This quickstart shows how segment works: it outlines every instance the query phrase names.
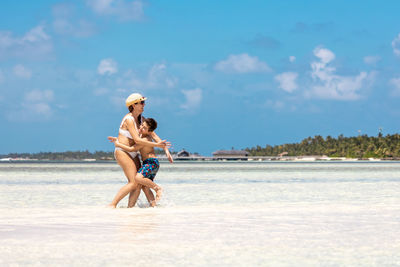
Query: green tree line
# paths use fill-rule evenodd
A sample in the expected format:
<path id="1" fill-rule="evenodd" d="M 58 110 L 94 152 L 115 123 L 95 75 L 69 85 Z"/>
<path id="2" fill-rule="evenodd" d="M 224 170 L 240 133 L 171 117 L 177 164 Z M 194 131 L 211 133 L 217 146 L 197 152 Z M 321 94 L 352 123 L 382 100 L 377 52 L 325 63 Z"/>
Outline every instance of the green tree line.
<path id="1" fill-rule="evenodd" d="M 105 160 L 114 160 L 114 151 L 100 151 L 90 152 L 87 150 L 84 151 L 77 151 L 55 152 L 50 152 L 28 153 L 11 153 L 4 155 L 0 155 L 0 158 L 25 158 L 41 160 L 59 161 L 80 160 L 88 159 Z M 155 149 L 155 154 L 162 154 L 165 152 L 160 149 Z M 172 151 L 171 154 L 175 154 Z"/>
<path id="2" fill-rule="evenodd" d="M 105 160 L 109 160 L 114 158 L 113 152 L 108 152 L 100 151 L 90 152 L 87 150 L 83 151 L 76 151 L 54 152 L 49 152 L 27 153 L 12 153 L 5 155 L 1 155 L 2 158 L 25 158 L 41 160 L 53 160 L 57 161 L 78 160 L 88 159 Z"/>
<path id="3" fill-rule="evenodd" d="M 400 135 L 396 134 L 383 136 L 380 132 L 378 136 L 372 136 L 362 135 L 354 137 L 345 137 L 341 134 L 336 138 L 329 136 L 325 138 L 319 135 L 306 138 L 299 143 L 285 144 L 272 146 L 267 144 L 264 148 L 260 146 L 244 149 L 248 151 L 250 156 L 275 156 L 287 152 L 287 156 L 325 155 L 331 157 L 365 158 L 375 157 L 376 158 L 396 158 L 400 157 Z"/>

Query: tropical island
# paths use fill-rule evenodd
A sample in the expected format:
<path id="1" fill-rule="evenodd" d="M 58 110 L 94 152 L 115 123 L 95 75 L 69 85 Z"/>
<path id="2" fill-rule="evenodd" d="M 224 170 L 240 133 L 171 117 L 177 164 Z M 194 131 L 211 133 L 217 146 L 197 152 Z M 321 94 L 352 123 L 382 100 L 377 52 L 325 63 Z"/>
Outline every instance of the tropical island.
<path id="1" fill-rule="evenodd" d="M 280 160 L 311 159 L 311 157 L 318 159 L 377 159 L 396 160 L 400 159 L 400 134 L 396 134 L 383 136 L 381 132 L 377 136 L 373 136 L 361 135 L 353 137 L 345 137 L 341 134 L 336 138 L 329 136 L 325 138 L 319 135 L 306 138 L 298 143 L 285 144 L 272 146 L 267 144 L 263 147 L 259 146 L 237 150 L 219 150 L 214 152 L 212 157 L 206 157 L 183 150 L 178 152 L 170 152 L 176 160 L 222 160 L 226 159 L 249 160 Z M 86 150 L 84 151 L 50 152 L 28 153 L 11 153 L 4 155 L 0 155 L 0 161 L 13 161 L 22 160 L 45 161 L 114 161 L 113 151 L 99 151 L 91 152 Z M 163 154 L 163 150 L 156 150 L 162 159 Z"/>
<path id="2" fill-rule="evenodd" d="M 341 134 L 336 138 L 329 136 L 325 138 L 319 135 L 303 139 L 300 143 L 286 144 L 273 146 L 267 145 L 264 147 L 257 146 L 257 147 L 248 148 L 244 149 L 249 152 L 249 156 L 274 156 L 278 155 L 295 156 L 307 156 L 324 155 L 328 157 L 365 158 L 378 158 L 382 159 L 389 158 L 400 158 L 400 135 L 396 134 L 383 136 L 380 132 L 377 136 L 360 135 L 355 137 L 345 137 Z"/>

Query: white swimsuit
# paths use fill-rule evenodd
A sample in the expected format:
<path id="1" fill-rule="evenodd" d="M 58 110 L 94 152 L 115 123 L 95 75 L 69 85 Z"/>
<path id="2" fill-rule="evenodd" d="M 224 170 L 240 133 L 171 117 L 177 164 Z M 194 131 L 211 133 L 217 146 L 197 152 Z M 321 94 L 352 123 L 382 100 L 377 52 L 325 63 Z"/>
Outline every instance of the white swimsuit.
<path id="1" fill-rule="evenodd" d="M 131 114 L 127 114 L 122 120 L 121 125 L 120 123 L 119 134 L 120 134 L 130 139 L 133 139 L 129 131 L 124 129 L 122 129 L 122 127 L 125 121 L 128 119 L 132 120 L 137 131 L 138 131 L 138 127 L 137 127 L 135 119 L 133 118 Z M 130 152 L 126 151 L 119 147 L 115 147 L 114 155 L 115 157 L 115 151 L 118 150 L 123 151 L 129 154 L 132 158 L 132 159 L 139 155 L 139 153 L 137 152 Z M 144 117 L 141 117 L 141 121 L 142 119 Z"/>

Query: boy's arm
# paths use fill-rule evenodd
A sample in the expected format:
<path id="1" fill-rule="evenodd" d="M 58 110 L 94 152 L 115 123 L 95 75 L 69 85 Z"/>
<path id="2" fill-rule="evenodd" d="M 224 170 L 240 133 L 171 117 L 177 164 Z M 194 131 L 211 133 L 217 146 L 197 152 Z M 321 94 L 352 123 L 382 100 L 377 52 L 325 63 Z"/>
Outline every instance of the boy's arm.
<path id="1" fill-rule="evenodd" d="M 128 131 L 129 131 L 135 143 L 140 145 L 154 147 L 158 147 L 162 148 L 171 146 L 170 142 L 167 142 L 169 141 L 159 139 L 157 142 L 158 143 L 152 142 L 140 137 L 137 130 L 136 131 L 136 126 L 135 126 L 133 121 L 131 120 L 126 120 L 126 123 L 128 127 Z"/>
<path id="2" fill-rule="evenodd" d="M 172 162 L 173 164 L 173 159 L 171 155 L 167 146 L 165 146 L 164 149 L 165 153 L 167 157 L 171 164 Z M 154 132 L 152 132 L 151 136 L 154 141 L 159 142 L 161 141 L 161 138 Z"/>

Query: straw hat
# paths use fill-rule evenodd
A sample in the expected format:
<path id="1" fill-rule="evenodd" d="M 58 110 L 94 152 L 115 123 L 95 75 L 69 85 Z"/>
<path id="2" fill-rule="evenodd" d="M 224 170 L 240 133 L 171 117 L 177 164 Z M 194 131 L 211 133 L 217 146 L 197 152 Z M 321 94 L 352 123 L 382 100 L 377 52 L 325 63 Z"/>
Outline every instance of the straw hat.
<path id="1" fill-rule="evenodd" d="M 130 95 L 129 95 L 127 99 L 126 100 L 126 106 L 128 107 L 136 103 L 146 100 L 147 98 L 142 96 L 142 95 L 138 93 L 134 93 Z"/>

